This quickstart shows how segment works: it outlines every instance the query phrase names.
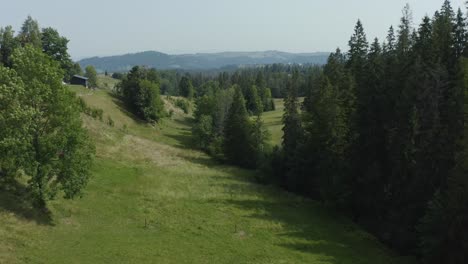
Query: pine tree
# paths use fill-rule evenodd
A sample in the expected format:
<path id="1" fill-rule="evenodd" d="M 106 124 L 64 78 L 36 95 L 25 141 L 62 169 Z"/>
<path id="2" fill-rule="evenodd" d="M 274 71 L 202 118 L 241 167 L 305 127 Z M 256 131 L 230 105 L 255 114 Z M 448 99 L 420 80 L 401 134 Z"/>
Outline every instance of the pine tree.
<path id="1" fill-rule="evenodd" d="M 410 50 L 412 45 L 411 40 L 412 28 L 412 24 L 413 20 L 411 8 L 410 7 L 407 3 L 402 12 L 404 14 L 403 15 L 400 20 L 400 24 L 398 30 L 398 35 L 396 47 L 397 52 L 400 59 L 403 59 Z"/>
<path id="2" fill-rule="evenodd" d="M 258 91 L 257 86 L 253 85 L 251 85 L 251 86 L 247 88 L 245 96 L 247 110 L 253 115 L 258 115 L 262 113 L 263 111 L 263 106 L 261 98 L 258 93 Z"/>
<path id="3" fill-rule="evenodd" d="M 291 77 L 288 83 L 287 94 L 284 100 L 283 131 L 282 143 L 285 160 L 284 163 L 286 170 L 281 181 L 283 185 L 291 189 L 297 189 L 300 184 L 301 179 L 296 179 L 296 176 L 289 171 L 294 167 L 294 163 L 296 159 L 297 148 L 301 141 L 302 135 L 303 134 L 300 114 L 299 113 L 299 105 L 297 95 L 298 77 L 299 73 L 297 69 L 294 69 Z"/>
<path id="4" fill-rule="evenodd" d="M 358 20 L 354 29 L 354 33 L 351 38 L 349 42 L 349 50 L 348 54 L 349 58 L 348 62 L 348 66 L 356 77 L 359 77 L 363 71 L 363 69 L 367 55 L 368 48 L 368 44 L 364 30 L 363 26 L 360 20 Z M 358 82 L 359 84 L 359 79 Z"/>
<path id="5" fill-rule="evenodd" d="M 467 27 L 466 20 L 460 8 L 457 10 L 456 22 L 454 26 L 454 36 L 455 54 L 455 58 L 459 58 L 464 54 L 467 41 L 468 41 L 468 33 L 466 27 Z"/>
<path id="6" fill-rule="evenodd" d="M 240 87 L 236 87 L 232 103 L 226 118 L 224 126 L 224 132 L 223 151 L 225 156 L 229 163 L 245 167 L 253 168 L 255 165 L 254 153 L 251 145 L 251 126 L 245 105 L 245 101 Z"/>

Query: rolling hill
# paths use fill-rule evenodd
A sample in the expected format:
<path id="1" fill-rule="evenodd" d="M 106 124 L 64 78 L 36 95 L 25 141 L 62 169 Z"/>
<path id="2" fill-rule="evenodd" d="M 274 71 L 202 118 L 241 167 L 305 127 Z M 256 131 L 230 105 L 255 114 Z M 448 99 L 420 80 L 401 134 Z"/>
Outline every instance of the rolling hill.
<path id="1" fill-rule="evenodd" d="M 155 127 L 144 123 L 125 110 L 121 101 L 106 90 L 91 90 L 73 85 L 73 90 L 89 105 L 103 110 L 105 119 L 110 118 L 116 123 L 112 126 L 88 116 L 83 116 L 85 125 L 96 144 L 97 156 L 92 172 L 92 179 L 83 198 L 70 201 L 60 199 L 50 202 L 48 211 L 35 210 L 20 188 L 14 191 L 0 192 L 0 263 L 279 263 L 363 264 L 368 263 L 413 263 L 412 259 L 403 258 L 395 254 L 347 218 L 314 201 L 281 190 L 275 187 L 257 184 L 254 180 L 256 172 L 218 163 L 204 153 L 191 148 L 191 117 L 171 105 L 171 99 L 166 97 L 166 107 L 174 109 L 174 115 Z M 276 119 L 283 114 L 279 106 L 270 116 L 269 125 L 280 137 Z"/>
<path id="2" fill-rule="evenodd" d="M 137 65 L 142 65 L 158 69 L 204 70 L 217 69 L 229 67 L 234 68 L 246 66 L 261 65 L 277 63 L 290 64 L 288 63 L 303 64 L 325 64 L 329 53 L 325 52 L 307 53 L 291 53 L 276 51 L 250 52 L 236 52 L 206 53 L 171 55 L 154 51 L 146 51 L 144 52 L 114 56 L 102 57 L 94 57 L 80 60 L 78 62 L 83 68 L 89 65 L 93 66 L 100 72 L 106 71 L 113 72 L 125 72 Z"/>

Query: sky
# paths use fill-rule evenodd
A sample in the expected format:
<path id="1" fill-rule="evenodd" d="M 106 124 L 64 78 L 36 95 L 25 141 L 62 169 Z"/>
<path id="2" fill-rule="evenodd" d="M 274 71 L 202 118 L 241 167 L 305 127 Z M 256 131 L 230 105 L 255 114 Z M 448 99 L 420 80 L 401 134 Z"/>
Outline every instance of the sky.
<path id="1" fill-rule="evenodd" d="M 332 51 L 339 47 L 345 50 L 357 19 L 363 22 L 368 39 L 384 38 L 390 25 L 398 25 L 402 9 L 407 2 L 412 9 L 415 26 L 419 23 L 424 15 L 431 15 L 442 6 L 443 0 L 232 0 L 84 0 L 79 1 L 61 0 L 4 0 L 0 8 L 0 26 L 12 25 L 17 32 L 26 17 L 30 15 L 39 22 L 41 27 L 52 27 L 58 29 L 59 33 L 69 39 L 69 52 L 74 60 L 94 56 L 102 56 L 123 54 L 151 50 L 174 54 L 231 51 L 253 51 L 276 50 L 291 52 L 305 52 Z M 454 10 L 460 6 L 465 13 L 464 0 L 451 0 Z"/>

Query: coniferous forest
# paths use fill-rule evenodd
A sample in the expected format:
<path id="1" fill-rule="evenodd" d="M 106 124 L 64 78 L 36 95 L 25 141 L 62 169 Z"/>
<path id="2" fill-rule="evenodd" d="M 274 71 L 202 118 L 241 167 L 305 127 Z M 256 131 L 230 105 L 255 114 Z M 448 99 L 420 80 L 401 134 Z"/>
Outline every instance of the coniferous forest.
<path id="1" fill-rule="evenodd" d="M 465 263 L 468 259 L 468 196 L 466 122 L 468 107 L 466 99 L 468 65 L 466 17 L 461 10 L 454 11 L 449 1 L 445 1 L 440 9 L 431 17 L 426 16 L 417 27 L 413 27 L 411 9 L 406 5 L 398 27 L 389 27 L 387 38 L 383 40 L 368 40 L 362 22 L 357 21 L 346 52 L 339 49 L 332 53 L 323 67 L 305 66 L 288 66 L 282 79 L 285 111 L 283 118 L 283 140 L 280 148 L 269 148 L 264 143 L 269 134 L 262 132 L 261 118 L 247 118 L 246 106 L 251 116 L 260 116 L 261 112 L 274 108 L 264 96 L 265 76 L 272 76 L 269 68 L 245 70 L 232 74 L 230 79 L 235 88 L 225 89 L 219 88 L 213 97 L 202 96 L 197 98 L 195 117 L 197 121 L 193 131 L 201 147 L 216 155 L 223 153 L 227 162 L 261 170 L 261 181 L 275 183 L 287 190 L 316 199 L 347 214 L 385 243 L 403 253 L 420 255 L 426 263 Z M 222 87 L 223 79 L 220 73 L 217 84 Z M 215 87 L 206 81 L 201 87 Z M 305 96 L 304 102 L 299 101 L 299 96 Z"/>

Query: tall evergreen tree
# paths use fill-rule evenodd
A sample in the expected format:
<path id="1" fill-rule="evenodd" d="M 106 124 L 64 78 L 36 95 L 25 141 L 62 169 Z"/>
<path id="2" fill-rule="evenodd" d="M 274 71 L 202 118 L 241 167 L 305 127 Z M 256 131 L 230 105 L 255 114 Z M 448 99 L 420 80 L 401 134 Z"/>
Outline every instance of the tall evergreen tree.
<path id="1" fill-rule="evenodd" d="M 24 22 L 19 33 L 18 38 L 21 44 L 24 46 L 28 43 L 36 48 L 42 48 L 41 33 L 38 22 L 35 20 L 30 16 L 28 16 L 26 20 Z"/>
<path id="2" fill-rule="evenodd" d="M 250 113 L 254 115 L 258 115 L 262 113 L 263 111 L 263 106 L 261 98 L 259 95 L 257 87 L 258 86 L 252 85 L 251 86 L 247 88 L 245 96 L 247 109 Z"/>
<path id="3" fill-rule="evenodd" d="M 290 172 L 291 168 L 293 168 L 296 158 L 297 148 L 301 141 L 303 132 L 302 128 L 301 119 L 299 112 L 299 105 L 297 93 L 299 73 L 297 69 L 294 69 L 288 84 L 286 97 L 284 98 L 283 131 L 282 143 L 285 160 L 284 162 L 286 170 L 284 177 L 281 181 L 283 185 L 294 190 L 299 187 L 300 181 L 297 176 Z"/>
<path id="4" fill-rule="evenodd" d="M 237 165 L 251 168 L 255 166 L 255 159 L 251 156 L 254 155 L 252 147 L 250 143 L 251 141 L 251 126 L 245 105 L 245 101 L 240 87 L 236 87 L 232 103 L 225 121 L 224 130 L 224 137 L 223 148 L 226 159 L 231 163 Z"/>

